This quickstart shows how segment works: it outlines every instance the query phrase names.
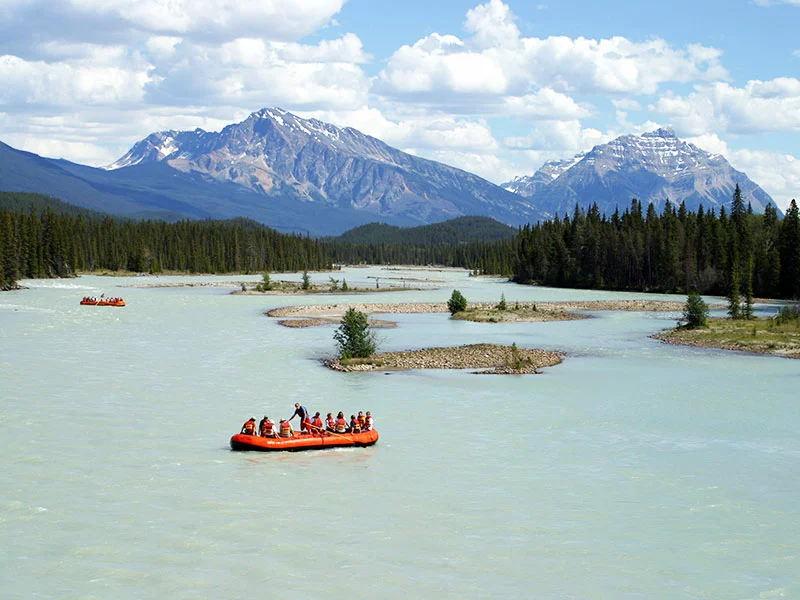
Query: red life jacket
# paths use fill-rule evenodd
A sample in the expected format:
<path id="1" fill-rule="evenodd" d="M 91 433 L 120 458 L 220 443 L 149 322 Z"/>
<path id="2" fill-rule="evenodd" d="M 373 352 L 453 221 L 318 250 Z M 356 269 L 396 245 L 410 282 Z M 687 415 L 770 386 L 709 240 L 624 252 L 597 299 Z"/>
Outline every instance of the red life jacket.
<path id="1" fill-rule="evenodd" d="M 252 435 L 256 432 L 255 431 L 256 424 L 254 420 L 249 420 L 244 424 L 243 429 L 244 434 Z"/>
<path id="2" fill-rule="evenodd" d="M 267 436 L 271 436 L 273 433 L 274 422 L 270 420 L 264 420 L 261 425 L 261 435 L 266 437 Z"/>
<path id="3" fill-rule="evenodd" d="M 321 431 L 323 426 L 322 419 L 319 417 L 315 417 L 311 419 L 311 425 L 313 425 L 313 430 L 316 432 Z"/>
<path id="4" fill-rule="evenodd" d="M 289 422 L 285 421 L 280 424 L 280 435 L 283 437 L 290 437 L 291 435 L 291 426 Z"/>
<path id="5" fill-rule="evenodd" d="M 336 424 L 336 420 L 332 417 L 331 417 L 326 420 L 327 428 L 332 430 L 335 429 Z"/>
<path id="6" fill-rule="evenodd" d="M 342 433 L 346 431 L 347 427 L 347 423 L 345 419 L 343 418 L 339 418 L 336 422 L 336 431 Z"/>

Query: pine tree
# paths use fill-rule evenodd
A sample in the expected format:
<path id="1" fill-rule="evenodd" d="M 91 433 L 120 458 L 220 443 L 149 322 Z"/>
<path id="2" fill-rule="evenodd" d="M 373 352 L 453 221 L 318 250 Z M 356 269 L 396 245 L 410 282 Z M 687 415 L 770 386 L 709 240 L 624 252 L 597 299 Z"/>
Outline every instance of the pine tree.
<path id="1" fill-rule="evenodd" d="M 780 257 L 780 295 L 784 298 L 800 298 L 800 213 L 795 199 L 793 199 L 788 210 L 785 215 L 780 227 L 779 253 Z"/>
<path id="2" fill-rule="evenodd" d="M 678 321 L 678 326 L 690 329 L 706 326 L 709 310 L 707 305 L 698 293 L 693 292 L 688 295 L 682 316 L 682 319 Z"/>
<path id="3" fill-rule="evenodd" d="M 463 296 L 459 290 L 454 290 L 450 298 L 447 303 L 448 310 L 450 311 L 451 315 L 461 312 L 465 311 L 467 307 L 467 299 Z"/>
<path id="4" fill-rule="evenodd" d="M 376 350 L 377 344 L 374 333 L 370 328 L 366 314 L 365 314 L 350 307 L 343 317 L 340 326 L 334 334 L 334 339 L 339 347 L 339 355 L 341 359 L 358 358 L 365 358 L 371 356 Z"/>

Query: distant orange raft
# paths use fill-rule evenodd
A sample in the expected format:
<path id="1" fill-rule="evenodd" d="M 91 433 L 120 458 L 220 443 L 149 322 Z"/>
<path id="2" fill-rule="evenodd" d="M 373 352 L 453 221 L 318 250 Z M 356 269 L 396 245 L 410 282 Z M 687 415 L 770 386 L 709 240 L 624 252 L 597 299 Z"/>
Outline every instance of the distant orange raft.
<path id="1" fill-rule="evenodd" d="M 292 437 L 264 437 L 256 435 L 238 434 L 233 435 L 230 441 L 232 450 L 243 451 L 297 451 L 332 448 L 351 447 L 364 447 L 374 445 L 378 440 L 379 436 L 377 430 L 372 430 L 359 433 L 348 433 L 300 434 L 295 432 Z"/>
<path id="2" fill-rule="evenodd" d="M 126 305 L 125 301 L 121 298 L 99 298 L 101 299 L 87 297 L 80 301 L 80 305 L 105 306 L 116 306 L 121 307 Z"/>

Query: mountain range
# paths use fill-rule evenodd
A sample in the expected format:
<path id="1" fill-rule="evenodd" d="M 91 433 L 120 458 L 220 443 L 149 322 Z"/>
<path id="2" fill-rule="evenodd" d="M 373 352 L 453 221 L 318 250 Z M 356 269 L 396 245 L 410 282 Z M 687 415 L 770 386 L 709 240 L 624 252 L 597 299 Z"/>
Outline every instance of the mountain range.
<path id="1" fill-rule="evenodd" d="M 133 146 L 122 158 L 105 168 L 90 167 L 63 160 L 44 158 L 0 143 L 0 190 L 44 193 L 85 208 L 132 217 L 170 220 L 248 217 L 279 230 L 304 232 L 314 235 L 335 235 L 371 221 L 406 227 L 439 222 L 462 216 L 484 216 L 514 226 L 545 219 L 596 202 L 603 213 L 626 208 L 634 196 L 659 208 L 667 201 L 710 208 L 729 204 L 737 182 L 757 213 L 772 199 L 743 173 L 734 170 L 722 155 L 713 155 L 678 139 L 671 130 L 662 129 L 639 136 L 623 136 L 568 160 L 548 162 L 531 177 L 522 177 L 500 186 L 460 169 L 407 154 L 359 131 L 297 116 L 277 108 L 264 108 L 219 132 L 170 130 L 153 133 Z"/>
<path id="2" fill-rule="evenodd" d="M 754 212 L 761 213 L 766 205 L 775 201 L 743 173 L 734 169 L 722 155 L 709 153 L 690 143 L 680 140 L 669 127 L 638 135 L 625 135 L 566 160 L 548 161 L 532 176 L 520 177 L 501 185 L 506 189 L 530 199 L 548 218 L 573 211 L 576 203 L 582 206 L 595 201 L 601 213 L 611 215 L 618 206 L 623 211 L 635 197 L 646 206 L 651 202 L 660 213 L 667 201 L 677 205 L 684 201 L 687 209 L 696 211 L 701 204 L 708 209 L 730 205 L 736 184 L 740 187 L 745 203 L 751 203 Z"/>

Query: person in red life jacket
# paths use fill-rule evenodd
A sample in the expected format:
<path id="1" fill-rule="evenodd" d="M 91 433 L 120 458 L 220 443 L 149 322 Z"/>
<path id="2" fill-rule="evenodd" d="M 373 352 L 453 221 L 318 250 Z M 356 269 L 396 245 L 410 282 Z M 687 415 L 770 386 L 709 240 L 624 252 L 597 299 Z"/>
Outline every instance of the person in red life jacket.
<path id="1" fill-rule="evenodd" d="M 350 426 L 349 432 L 352 433 L 359 433 L 361 432 L 361 428 L 359 423 L 355 415 L 351 415 Z"/>
<path id="2" fill-rule="evenodd" d="M 275 437 L 274 422 L 272 421 L 265 415 L 263 419 L 259 422 L 259 432 L 262 437 Z"/>
<path id="3" fill-rule="evenodd" d="M 359 426 L 362 431 L 365 429 L 366 423 L 366 419 L 362 410 L 358 412 L 357 420 L 359 424 Z"/>
<path id="4" fill-rule="evenodd" d="M 280 437 L 292 437 L 293 433 L 290 422 L 287 420 L 281 419 L 279 433 Z"/>
<path id="5" fill-rule="evenodd" d="M 254 416 L 247 421 L 243 425 L 241 431 L 242 434 L 251 435 L 255 435 L 256 431 L 256 421 Z"/>
<path id="6" fill-rule="evenodd" d="M 326 430 L 329 432 L 334 432 L 336 428 L 336 420 L 332 415 L 332 413 L 328 413 L 326 419 Z"/>
<path id="7" fill-rule="evenodd" d="M 309 418 L 309 412 L 307 408 L 299 403 L 295 403 L 295 411 L 293 415 L 287 420 L 289 421 L 293 420 L 296 416 L 300 416 L 300 430 L 302 434 L 308 432 Z"/>
<path id="8" fill-rule="evenodd" d="M 319 412 L 316 412 L 314 416 L 310 419 L 309 428 L 312 434 L 323 434 L 323 423 Z"/>
<path id="9" fill-rule="evenodd" d="M 368 411 L 367 410 L 365 420 L 366 418 L 365 431 L 372 431 L 374 427 L 374 420 L 372 416 L 370 411 Z"/>
<path id="10" fill-rule="evenodd" d="M 345 433 L 347 430 L 347 422 L 341 410 L 338 414 L 336 421 L 336 426 L 335 428 L 337 433 Z"/>

